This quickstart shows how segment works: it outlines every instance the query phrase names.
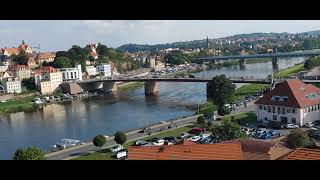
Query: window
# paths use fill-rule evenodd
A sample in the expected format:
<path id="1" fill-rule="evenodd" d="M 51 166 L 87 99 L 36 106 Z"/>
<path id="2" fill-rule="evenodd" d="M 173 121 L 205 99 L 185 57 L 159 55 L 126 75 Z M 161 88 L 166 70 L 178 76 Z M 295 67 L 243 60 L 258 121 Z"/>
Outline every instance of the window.
<path id="1" fill-rule="evenodd" d="M 296 109 L 294 108 L 292 108 L 292 113 L 295 114 L 296 113 Z"/>
<path id="2" fill-rule="evenodd" d="M 282 114 L 286 114 L 286 108 L 283 107 L 282 110 Z"/>
<path id="3" fill-rule="evenodd" d="M 277 113 L 280 114 L 280 107 L 277 107 Z"/>
<path id="4" fill-rule="evenodd" d="M 259 107 L 262 111 L 262 105 L 259 105 Z"/>
<path id="5" fill-rule="evenodd" d="M 273 115 L 273 120 L 277 120 L 277 115 Z"/>
<path id="6" fill-rule="evenodd" d="M 268 106 L 268 112 L 271 112 L 271 106 Z"/>
<path id="7" fill-rule="evenodd" d="M 266 110 L 266 106 L 264 106 L 264 110 Z"/>
<path id="8" fill-rule="evenodd" d="M 292 123 L 295 124 L 296 124 L 296 118 L 292 118 Z"/>
<path id="9" fill-rule="evenodd" d="M 288 99 L 288 97 L 283 97 L 283 101 L 285 101 L 285 103 Z"/>
<path id="10" fill-rule="evenodd" d="M 287 108 L 287 113 L 290 113 L 291 112 L 291 108 Z"/>
<path id="11" fill-rule="evenodd" d="M 276 113 L 276 107 L 274 105 L 272 108 L 272 112 L 275 113 Z"/>

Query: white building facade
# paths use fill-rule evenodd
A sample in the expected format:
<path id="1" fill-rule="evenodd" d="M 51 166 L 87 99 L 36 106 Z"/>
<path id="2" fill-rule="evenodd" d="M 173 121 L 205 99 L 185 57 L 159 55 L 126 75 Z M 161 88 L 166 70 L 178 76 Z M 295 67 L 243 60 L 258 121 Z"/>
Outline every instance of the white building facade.
<path id="1" fill-rule="evenodd" d="M 86 72 L 87 72 L 89 76 L 93 76 L 97 75 L 97 72 L 96 67 L 92 66 L 86 66 Z"/>
<path id="2" fill-rule="evenodd" d="M 19 78 L 15 77 L 17 78 L 10 78 L 4 79 L 3 84 L 4 89 L 6 93 L 21 93 L 21 80 L 20 82 Z"/>
<path id="3" fill-rule="evenodd" d="M 296 124 L 302 126 L 308 122 L 312 122 L 320 119 L 320 89 L 311 84 L 305 84 L 301 81 L 297 79 L 288 80 L 278 85 L 272 90 L 270 91 L 261 98 L 255 102 L 256 108 L 257 120 L 259 121 L 272 122 L 270 121 L 278 122 L 284 124 L 289 123 Z"/>
<path id="4" fill-rule="evenodd" d="M 81 65 L 78 65 L 74 68 L 59 68 L 58 70 L 62 72 L 62 77 L 63 81 L 82 81 L 82 72 Z"/>
<path id="5" fill-rule="evenodd" d="M 110 77 L 112 76 L 111 69 L 111 65 L 109 64 L 100 64 L 96 66 L 96 71 L 97 73 L 102 75 L 104 77 Z"/>

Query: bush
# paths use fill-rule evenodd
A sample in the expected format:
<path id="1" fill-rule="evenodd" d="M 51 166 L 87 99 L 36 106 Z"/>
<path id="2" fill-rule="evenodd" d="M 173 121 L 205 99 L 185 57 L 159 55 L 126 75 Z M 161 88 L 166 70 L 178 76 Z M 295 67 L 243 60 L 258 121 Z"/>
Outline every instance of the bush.
<path id="1" fill-rule="evenodd" d="M 207 127 L 211 127 L 212 126 L 212 122 L 210 121 L 207 122 Z"/>
<path id="2" fill-rule="evenodd" d="M 231 111 L 229 111 L 231 110 L 226 107 L 222 106 L 218 108 L 218 114 L 222 116 L 224 116 L 230 114 Z"/>
<path id="3" fill-rule="evenodd" d="M 117 132 L 116 132 L 114 136 L 115 136 L 114 139 L 117 143 L 122 145 L 123 144 L 127 141 L 127 137 L 126 136 L 123 132 L 119 131 Z"/>
<path id="4" fill-rule="evenodd" d="M 205 122 L 205 120 L 203 116 L 199 116 L 197 119 L 197 124 L 201 126 L 204 126 Z"/>
<path id="5" fill-rule="evenodd" d="M 306 147 L 310 145 L 310 137 L 309 137 L 307 132 L 300 129 L 296 129 L 292 131 L 291 132 L 288 136 L 287 135 L 286 142 L 290 148 Z"/>
<path id="6" fill-rule="evenodd" d="M 44 153 L 39 149 L 35 147 L 28 147 L 24 150 L 19 148 L 20 149 L 17 149 L 14 155 L 13 160 L 45 160 Z"/>

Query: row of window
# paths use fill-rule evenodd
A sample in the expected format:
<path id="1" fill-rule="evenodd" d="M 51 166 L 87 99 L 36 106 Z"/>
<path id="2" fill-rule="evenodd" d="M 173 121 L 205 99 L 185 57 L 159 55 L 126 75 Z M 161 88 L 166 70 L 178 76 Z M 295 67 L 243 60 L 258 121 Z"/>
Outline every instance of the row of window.
<path id="1" fill-rule="evenodd" d="M 285 117 L 280 116 L 280 121 L 283 123 L 288 123 L 288 119 L 289 118 Z M 273 115 L 273 119 L 274 121 L 278 121 L 278 116 L 277 115 Z M 292 118 L 291 121 L 291 123 L 296 124 L 296 118 Z"/>
<path id="2" fill-rule="evenodd" d="M 259 109 L 262 110 L 266 110 L 270 113 L 284 114 L 290 113 L 295 114 L 297 113 L 297 109 L 296 108 L 282 107 L 271 106 L 259 105 Z"/>
<path id="3" fill-rule="evenodd" d="M 319 104 L 317 105 L 306 107 L 304 108 L 304 112 L 310 112 L 315 111 L 320 109 L 320 105 Z"/>

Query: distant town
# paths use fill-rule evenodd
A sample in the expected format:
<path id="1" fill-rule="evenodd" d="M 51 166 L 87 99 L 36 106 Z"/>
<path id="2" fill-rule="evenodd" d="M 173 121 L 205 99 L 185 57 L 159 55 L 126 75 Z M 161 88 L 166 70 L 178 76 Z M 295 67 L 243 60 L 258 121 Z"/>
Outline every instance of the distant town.
<path id="1" fill-rule="evenodd" d="M 216 160 L 263 160 L 320 159 L 320 91 L 319 87 L 320 79 L 320 46 L 320 31 L 302 33 L 260 33 L 244 34 L 215 39 L 208 39 L 184 42 L 153 45 L 145 45 L 127 44 L 115 49 L 99 43 L 92 43 L 82 47 L 75 45 L 64 51 L 50 52 L 42 52 L 40 47 L 35 47 L 22 40 L 18 47 L 1 47 L 0 52 L 0 87 L 1 95 L 0 112 L 4 114 L 19 112 L 32 112 L 51 104 L 82 99 L 82 98 L 107 94 L 115 98 L 118 90 L 139 88 L 143 82 L 145 96 L 157 97 L 160 92 L 158 82 L 173 83 L 206 83 L 206 102 L 188 107 L 192 113 L 187 116 L 146 124 L 129 132 L 117 131 L 113 134 L 98 134 L 89 142 L 76 139 L 76 127 L 73 128 L 74 138 L 63 138 L 60 142 L 45 150 L 32 146 L 16 151 L 13 159 L 50 159 L 54 160 L 71 159 L 83 160 L 88 159 L 170 160 L 174 159 L 193 160 L 201 159 Z M 265 67 L 271 65 L 272 69 L 258 78 L 251 74 L 248 75 L 229 73 L 233 71 L 240 72 L 251 71 L 246 66 L 259 67 L 263 62 Z M 282 58 L 296 62 L 289 65 L 279 63 Z M 215 57 L 228 57 L 229 59 L 216 60 Z M 186 84 L 184 91 L 189 90 Z M 264 55 L 256 57 L 250 55 Z M 93 147 L 99 149 L 92 151 Z"/>

